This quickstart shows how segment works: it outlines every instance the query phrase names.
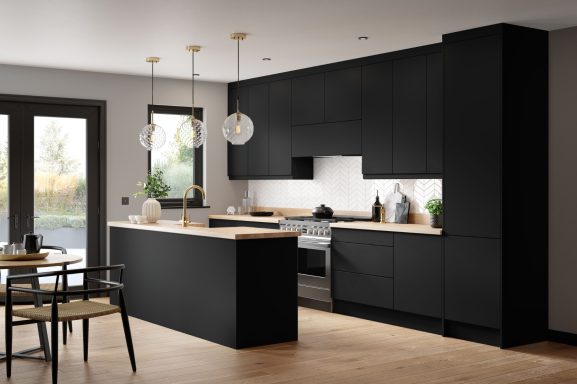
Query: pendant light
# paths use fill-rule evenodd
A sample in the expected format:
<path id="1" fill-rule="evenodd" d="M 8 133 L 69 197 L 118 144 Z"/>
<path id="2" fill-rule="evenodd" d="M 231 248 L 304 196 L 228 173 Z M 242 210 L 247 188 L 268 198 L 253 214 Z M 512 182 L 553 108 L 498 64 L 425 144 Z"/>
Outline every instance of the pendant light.
<path id="1" fill-rule="evenodd" d="M 163 146 L 166 140 L 166 135 L 164 129 L 160 126 L 154 123 L 154 64 L 159 62 L 161 58 L 155 57 L 147 57 L 145 62 L 151 63 L 151 90 L 152 98 L 151 103 L 152 107 L 150 119 L 150 124 L 147 124 L 140 132 L 139 138 L 141 145 L 149 151 L 153 149 L 157 149 Z"/>
<path id="2" fill-rule="evenodd" d="M 225 138 L 234 145 L 241 145 L 246 143 L 252 137 L 254 130 L 254 126 L 252 120 L 246 115 L 240 112 L 239 106 L 240 90 L 240 58 L 239 60 L 240 52 L 240 41 L 246 39 L 246 33 L 232 33 L 230 38 L 237 41 L 237 89 L 236 112 L 228 116 L 225 120 L 223 126 L 223 133 Z"/>
<path id="3" fill-rule="evenodd" d="M 195 90 L 194 85 L 195 84 L 194 61 L 195 53 L 199 52 L 201 47 L 194 45 L 187 45 L 186 50 L 192 53 L 192 114 L 186 117 L 185 121 L 179 126 L 179 133 L 181 141 L 189 148 L 198 148 L 206 142 L 207 132 L 206 126 L 202 121 L 195 118 L 194 111 L 195 104 L 194 101 Z"/>

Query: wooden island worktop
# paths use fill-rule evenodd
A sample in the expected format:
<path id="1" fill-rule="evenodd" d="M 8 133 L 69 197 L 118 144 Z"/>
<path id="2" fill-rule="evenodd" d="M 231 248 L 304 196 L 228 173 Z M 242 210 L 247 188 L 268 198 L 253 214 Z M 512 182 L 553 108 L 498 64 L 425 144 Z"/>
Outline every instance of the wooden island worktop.
<path id="1" fill-rule="evenodd" d="M 175 221 L 162 221 L 152 224 L 136 224 L 115 221 L 108 223 L 110 243 L 110 264 L 126 264 L 124 278 L 127 307 L 130 315 L 160 325 L 233 348 L 243 348 L 297 340 L 298 336 L 297 311 L 297 242 L 299 233 L 271 229 L 244 227 L 222 228 L 182 227 Z"/>

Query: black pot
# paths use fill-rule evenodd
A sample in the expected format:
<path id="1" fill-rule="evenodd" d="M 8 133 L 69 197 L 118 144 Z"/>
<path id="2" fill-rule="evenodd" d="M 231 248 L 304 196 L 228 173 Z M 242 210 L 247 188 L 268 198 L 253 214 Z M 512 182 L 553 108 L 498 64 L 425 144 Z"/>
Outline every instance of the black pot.
<path id="1" fill-rule="evenodd" d="M 328 207 L 323 204 L 319 205 L 321 206 L 315 208 L 312 210 L 312 214 L 314 218 L 324 219 L 328 219 L 332 218 L 334 211 L 329 207 Z"/>

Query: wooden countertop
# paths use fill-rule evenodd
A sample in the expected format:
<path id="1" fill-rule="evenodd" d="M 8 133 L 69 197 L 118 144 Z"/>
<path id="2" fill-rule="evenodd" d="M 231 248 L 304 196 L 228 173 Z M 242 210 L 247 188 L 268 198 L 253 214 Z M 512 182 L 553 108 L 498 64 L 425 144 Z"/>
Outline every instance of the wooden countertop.
<path id="1" fill-rule="evenodd" d="M 442 235 L 442 228 L 433 228 L 428 225 L 420 224 L 406 224 L 390 223 L 362 222 L 341 222 L 337 223 L 331 223 L 329 227 L 333 228 L 356 229 L 361 230 L 384 231 L 389 232 L 408 233 L 434 235 Z"/>
<path id="2" fill-rule="evenodd" d="M 108 222 L 108 227 L 114 227 L 172 233 L 178 234 L 207 237 L 236 240 L 296 237 L 301 235 L 297 232 L 283 231 L 275 229 L 256 228 L 246 227 L 231 227 L 209 228 L 197 226 L 195 227 L 181 227 L 178 221 L 160 220 L 156 223 L 146 224 L 133 224 L 127 221 L 114 221 Z"/>
<path id="3" fill-rule="evenodd" d="M 240 215 L 234 215 L 216 214 L 212 214 L 207 217 L 210 219 L 231 220 L 238 221 L 259 222 L 268 223 L 277 223 L 281 220 L 283 220 L 286 218 L 283 216 L 262 216 Z"/>

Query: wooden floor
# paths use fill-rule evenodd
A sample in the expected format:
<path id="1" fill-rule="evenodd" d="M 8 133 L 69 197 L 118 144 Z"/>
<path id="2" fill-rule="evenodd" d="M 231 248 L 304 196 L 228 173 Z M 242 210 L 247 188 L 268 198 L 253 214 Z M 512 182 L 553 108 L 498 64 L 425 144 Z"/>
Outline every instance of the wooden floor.
<path id="1" fill-rule="evenodd" d="M 543 384 L 564 383 L 577 383 L 577 348 L 555 343 L 540 343 L 510 350 L 505 350 L 388 325 L 304 308 L 299 308 L 299 341 L 260 348 L 237 351 L 139 320 L 131 318 L 138 370 L 136 374 L 131 372 L 119 314 L 92 320 L 88 364 L 82 361 L 82 335 L 80 322 L 74 322 L 75 327 L 67 346 L 60 348 L 60 383 L 147 383 L 164 384 L 195 383 L 295 383 L 352 383 L 356 384 L 375 383 L 539 383 Z M 33 384 L 50 383 L 50 364 L 40 361 L 15 359 L 10 384 Z M 34 325 L 15 327 L 15 349 L 22 349 L 34 345 L 37 339 Z M 6 383 L 5 363 L 0 363 L 0 383 Z M 3 306 L 0 310 L 0 337 L 4 337 Z"/>

